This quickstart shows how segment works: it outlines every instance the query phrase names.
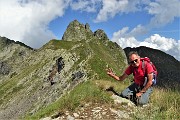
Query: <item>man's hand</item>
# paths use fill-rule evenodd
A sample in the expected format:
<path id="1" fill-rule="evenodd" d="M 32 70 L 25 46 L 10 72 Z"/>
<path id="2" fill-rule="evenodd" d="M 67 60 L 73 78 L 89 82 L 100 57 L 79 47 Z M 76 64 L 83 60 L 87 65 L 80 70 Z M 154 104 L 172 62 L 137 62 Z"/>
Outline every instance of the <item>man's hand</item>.
<path id="1" fill-rule="evenodd" d="M 137 93 L 136 92 L 136 97 L 141 97 L 143 93 L 141 92 Z"/>
<path id="2" fill-rule="evenodd" d="M 113 69 L 110 68 L 106 69 L 108 75 L 112 77 L 113 76 L 115 75 L 112 70 Z"/>
<path id="3" fill-rule="evenodd" d="M 120 77 L 114 74 L 111 68 L 108 68 L 107 70 L 106 68 L 107 74 L 108 75 L 113 78 L 119 81 L 123 81 L 124 79 L 128 77 L 128 75 L 124 73 L 121 77 L 120 75 Z"/>

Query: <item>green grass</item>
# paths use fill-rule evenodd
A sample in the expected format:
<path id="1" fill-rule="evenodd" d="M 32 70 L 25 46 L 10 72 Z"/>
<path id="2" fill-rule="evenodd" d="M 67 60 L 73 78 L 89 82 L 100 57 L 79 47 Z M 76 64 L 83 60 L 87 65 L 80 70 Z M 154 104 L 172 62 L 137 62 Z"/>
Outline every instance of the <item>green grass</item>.
<path id="1" fill-rule="evenodd" d="M 180 92 L 175 90 L 174 92 L 174 90 L 170 90 L 169 88 L 169 90 L 160 88 L 156 88 L 153 93 L 152 96 L 152 103 L 153 103 L 155 107 L 160 108 L 155 112 L 157 112 L 156 116 L 153 118 L 158 119 L 164 119 L 168 120 L 173 119 L 180 119 L 180 113 L 179 115 L 180 107 Z"/>
<path id="2" fill-rule="evenodd" d="M 111 95 L 106 92 L 105 93 L 105 89 L 111 86 L 113 86 L 115 90 L 116 91 L 120 93 L 121 91 L 127 87 L 130 83 L 124 82 L 104 80 L 94 80 L 92 81 L 88 81 L 80 84 L 73 89 L 69 94 L 65 94 L 62 98 L 44 108 L 41 108 L 38 112 L 31 116 L 32 115 L 28 115 L 24 118 L 29 119 L 39 119 L 43 117 L 50 116 L 57 112 L 69 110 L 67 111 L 73 111 L 79 106 L 80 106 L 85 103 L 91 102 L 95 103 L 96 102 L 100 102 L 98 103 L 103 104 L 105 103 L 113 106 L 113 103 L 111 98 L 110 97 Z M 167 90 L 160 88 L 155 88 L 152 95 L 151 96 L 149 107 L 143 108 L 142 110 L 141 106 L 138 111 L 137 110 L 133 117 L 135 119 L 143 119 L 162 120 L 162 119 L 169 120 L 178 120 L 180 116 L 179 117 L 179 113 L 180 107 L 179 109 L 180 101 L 180 93 L 177 91 Z"/>
<path id="3" fill-rule="evenodd" d="M 46 107 L 41 109 L 35 114 L 31 116 L 29 115 L 26 116 L 25 119 L 39 119 L 43 117 L 48 116 L 54 113 L 54 112 L 66 110 L 72 111 L 80 105 L 82 104 L 90 101 L 95 102 L 99 102 L 103 104 L 104 103 L 109 103 L 113 101 L 109 98 L 111 97 L 101 89 L 99 89 L 92 81 L 88 81 L 83 83 L 82 83 L 77 86 L 68 94 L 66 94 L 61 98 L 55 102 Z"/>
<path id="4" fill-rule="evenodd" d="M 93 74 L 98 74 L 99 79 L 106 79 L 106 80 L 110 79 L 106 74 L 105 70 L 109 67 L 112 68 L 113 68 L 114 72 L 118 74 L 119 75 L 121 75 L 126 66 L 125 62 L 124 64 L 124 59 L 125 59 L 119 51 L 119 49 L 117 48 L 115 48 L 115 44 L 111 42 L 108 42 L 108 46 L 105 46 L 103 42 L 101 41 L 94 40 L 90 45 L 91 49 L 92 48 L 94 55 L 89 62 L 89 64 L 94 73 L 90 73 Z"/>
<path id="5" fill-rule="evenodd" d="M 52 40 L 43 46 L 42 48 L 47 49 L 51 49 L 55 50 L 60 49 L 64 49 L 68 50 L 72 48 L 75 44 L 79 44 L 78 43 L 77 41 L 70 41 L 58 40 L 54 39 Z"/>
<path id="6" fill-rule="evenodd" d="M 178 89 L 174 90 L 170 89 L 160 88 L 155 87 L 151 96 L 150 99 L 148 107 L 143 108 L 141 107 L 135 108 L 135 113 L 132 117 L 134 118 L 132 119 L 145 120 L 143 119 L 152 120 L 179 120 L 180 118 L 180 113 L 179 115 L 180 107 L 180 91 L 179 93 Z M 113 81 L 100 80 L 96 80 L 95 82 L 100 89 L 102 89 L 106 88 L 110 86 L 113 86 L 116 92 L 117 91 L 119 93 L 123 90 L 129 85 L 131 84 L 129 81 L 129 84 L 127 79 L 125 82 Z"/>
<path id="7" fill-rule="evenodd" d="M 160 120 L 179 120 L 180 118 L 180 113 L 179 115 L 180 107 L 180 95 L 179 91 L 169 90 L 162 88 L 155 88 L 151 96 L 150 102 L 149 106 L 143 109 L 143 110 L 140 108 L 138 108 L 138 112 L 137 110 L 133 117 L 135 119 L 143 119 Z"/>
<path id="8" fill-rule="evenodd" d="M 94 40 L 90 41 L 89 46 L 85 46 L 81 48 L 77 48 L 76 51 L 78 55 L 82 56 L 78 63 L 82 61 L 87 55 L 85 51 L 86 51 L 88 47 L 91 48 L 93 55 L 88 64 L 89 64 L 91 70 L 89 73 L 90 76 L 96 75 L 98 77 L 94 77 L 99 80 L 94 82 L 98 83 L 98 88 L 90 87 L 88 88 L 92 88 L 95 90 L 90 90 L 91 92 L 90 97 L 94 100 L 95 100 L 102 97 L 97 91 L 99 90 L 103 93 L 102 89 L 108 87 L 105 85 L 109 84 L 113 86 L 114 86 L 115 90 L 120 91 L 121 91 L 130 84 L 130 79 L 132 79 L 132 75 L 128 80 L 119 84 L 116 82 L 112 82 L 115 81 L 108 76 L 107 77 L 105 70 L 107 67 L 111 67 L 117 75 L 121 75 L 127 65 L 127 64 L 124 63 L 124 56 L 120 53 L 120 49 L 112 42 L 107 42 L 108 46 L 104 45 L 103 41 L 98 40 Z M 179 114 L 180 108 L 180 94 L 178 90 L 177 89 L 173 90 L 170 89 L 168 90 L 160 88 L 155 88 L 152 95 L 151 96 L 150 103 L 151 105 L 146 109 L 145 109 L 139 113 L 137 111 L 134 116 L 135 119 L 152 119 L 156 120 L 167 119 L 165 120 L 174 119 L 178 119 L 180 118 Z M 89 83 L 84 83 L 77 87 L 70 94 L 65 96 L 61 99 L 44 109 L 37 113 L 34 117 L 35 118 L 41 118 L 42 116 L 49 115 L 55 111 L 62 108 L 63 109 L 74 110 L 80 103 L 79 101 L 83 100 L 87 102 L 89 98 L 87 95 L 87 92 L 89 96 L 89 91 L 87 91 L 86 87 L 90 85 L 91 82 L 87 82 Z M 58 49 L 60 45 L 62 49 L 63 48 L 65 49 L 69 49 L 76 43 L 69 42 L 70 44 L 65 44 L 69 41 L 64 41 L 60 42 L 56 41 L 52 41 L 54 42 L 53 44 L 57 46 Z M 99 101 L 103 101 L 103 99 L 99 99 Z M 109 82 L 105 81 L 103 80 L 109 80 Z M 85 44 L 82 41 L 81 44 Z M 144 115 L 144 117 L 141 116 Z"/>

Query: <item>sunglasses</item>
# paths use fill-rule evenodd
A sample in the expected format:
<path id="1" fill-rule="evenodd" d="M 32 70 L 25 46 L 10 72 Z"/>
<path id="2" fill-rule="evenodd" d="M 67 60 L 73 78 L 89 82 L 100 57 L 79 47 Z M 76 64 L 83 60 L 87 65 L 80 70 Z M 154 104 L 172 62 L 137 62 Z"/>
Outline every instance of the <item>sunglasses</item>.
<path id="1" fill-rule="evenodd" d="M 131 64 L 137 63 L 138 59 L 135 59 L 135 60 L 128 62 Z"/>

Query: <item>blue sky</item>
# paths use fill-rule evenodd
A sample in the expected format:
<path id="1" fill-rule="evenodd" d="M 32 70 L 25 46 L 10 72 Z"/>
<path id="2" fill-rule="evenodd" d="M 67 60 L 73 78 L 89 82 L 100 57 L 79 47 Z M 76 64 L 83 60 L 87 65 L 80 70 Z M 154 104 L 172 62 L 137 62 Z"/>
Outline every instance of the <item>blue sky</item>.
<path id="1" fill-rule="evenodd" d="M 126 14 L 122 15 L 117 15 L 113 18 L 110 18 L 108 21 L 96 23 L 94 21 L 97 15 L 97 13 L 90 13 L 79 11 L 75 11 L 70 8 L 69 8 L 62 17 L 59 17 L 51 22 L 50 21 L 49 27 L 56 35 L 60 40 L 62 36 L 67 27 L 70 22 L 76 19 L 81 23 L 86 24 L 87 22 L 90 26 L 92 31 L 94 31 L 98 29 L 102 29 L 105 31 L 109 38 L 112 38 L 113 33 L 119 30 L 120 28 L 125 27 L 127 26 L 127 20 L 128 22 L 129 20 L 128 25 L 130 27 L 132 28 L 139 23 L 147 23 L 148 19 L 140 19 L 140 17 L 145 16 L 150 17 L 146 14 L 142 15 L 140 13 L 134 14 L 134 13 L 127 15 Z M 134 18 L 134 17 L 138 17 L 138 19 L 134 19 L 133 21 L 130 20 Z M 56 26 L 58 25 L 62 27 L 61 30 L 60 28 Z M 64 26 L 61 25 L 63 24 Z"/>
<path id="2" fill-rule="evenodd" d="M 67 27 L 70 22 L 76 19 L 81 23 L 85 24 L 88 23 L 90 27 L 93 32 L 98 29 L 103 29 L 111 40 L 118 43 L 122 48 L 128 47 L 132 47 L 145 46 L 161 50 L 173 56 L 180 61 L 180 0 L 114 0 L 0 0 L 0 36 L 4 36 L 8 38 L 16 41 L 20 41 L 34 48 L 39 48 L 50 40 L 53 39 L 61 39 L 63 34 Z"/>
<path id="3" fill-rule="evenodd" d="M 112 36 L 113 38 L 113 33 L 124 27 L 128 26 L 131 29 L 135 28 L 138 24 L 145 25 L 146 25 L 149 23 L 152 16 L 147 14 L 148 13 L 143 12 L 129 13 L 130 14 L 117 15 L 113 18 L 109 19 L 108 21 L 97 23 L 93 22 L 93 21 L 96 17 L 97 14 L 78 11 L 74 11 L 70 8 L 71 9 L 68 9 L 62 17 L 59 17 L 50 22 L 49 27 L 50 30 L 55 34 L 58 39 L 61 39 L 63 34 L 67 27 L 70 22 L 76 19 L 81 23 L 86 24 L 87 22 L 90 26 L 92 31 L 94 31 L 98 29 L 103 29 L 111 40 Z M 179 40 L 180 38 L 180 29 L 179 31 L 180 25 L 180 18 L 178 17 L 176 17 L 173 21 L 164 26 L 158 28 L 154 28 L 148 32 L 142 35 L 138 36 L 139 40 L 144 40 L 144 38 L 146 38 L 154 34 L 160 34 L 160 35 L 168 38 L 172 38 L 176 40 Z"/>

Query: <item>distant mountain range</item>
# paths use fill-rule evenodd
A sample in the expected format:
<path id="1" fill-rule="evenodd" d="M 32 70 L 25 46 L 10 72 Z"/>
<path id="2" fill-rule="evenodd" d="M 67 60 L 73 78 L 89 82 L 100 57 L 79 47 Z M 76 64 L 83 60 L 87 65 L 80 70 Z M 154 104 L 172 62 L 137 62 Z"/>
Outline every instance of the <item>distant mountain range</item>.
<path id="1" fill-rule="evenodd" d="M 76 20 L 74 20 L 68 26 L 63 36 L 62 40 L 51 40 L 39 49 L 34 49 L 20 42 L 16 42 L 4 37 L 0 37 L 0 95 L 0 119 L 16 119 L 25 116 L 25 114 L 34 114 L 41 108 L 45 107 L 57 100 L 61 98 L 61 96 L 70 91 L 81 82 L 97 79 L 109 80 L 109 78 L 104 70 L 108 67 L 112 67 L 117 74 L 121 74 L 128 65 L 126 55 L 129 51 L 133 50 L 138 51 L 141 57 L 147 56 L 153 61 L 159 71 L 158 82 L 158 86 L 175 88 L 174 87 L 179 85 L 180 81 L 179 76 L 180 66 L 180 62 L 175 59 L 171 56 L 161 51 L 145 47 L 133 48 L 125 48 L 124 50 L 116 43 L 110 41 L 104 31 L 100 29 L 94 32 L 91 31 L 88 24 L 83 25 Z"/>

